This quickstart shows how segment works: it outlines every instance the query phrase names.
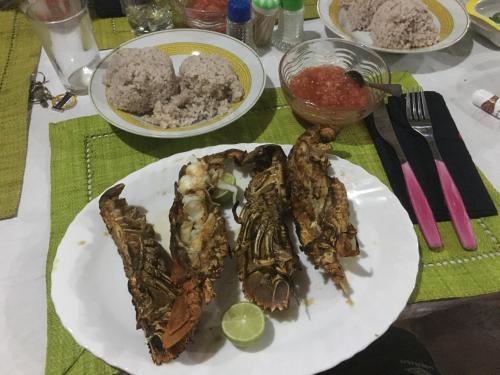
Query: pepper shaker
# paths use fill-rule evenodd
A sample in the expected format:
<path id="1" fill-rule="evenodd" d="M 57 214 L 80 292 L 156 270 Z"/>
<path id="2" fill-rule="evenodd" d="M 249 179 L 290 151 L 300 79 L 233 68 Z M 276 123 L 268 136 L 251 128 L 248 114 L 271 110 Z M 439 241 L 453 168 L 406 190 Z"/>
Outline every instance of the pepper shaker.
<path id="1" fill-rule="evenodd" d="M 253 18 L 253 34 L 255 46 L 261 48 L 265 48 L 271 45 L 273 31 L 279 7 L 279 0 L 252 0 Z"/>

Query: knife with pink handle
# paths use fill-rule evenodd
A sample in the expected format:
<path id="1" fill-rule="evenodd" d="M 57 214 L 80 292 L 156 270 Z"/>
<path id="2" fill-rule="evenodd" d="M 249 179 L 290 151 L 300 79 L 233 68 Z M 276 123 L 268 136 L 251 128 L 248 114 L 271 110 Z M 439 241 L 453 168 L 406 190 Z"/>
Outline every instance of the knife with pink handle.
<path id="1" fill-rule="evenodd" d="M 402 149 L 396 136 L 387 112 L 385 105 L 380 105 L 374 112 L 374 122 L 377 130 L 384 140 L 392 146 L 401 164 L 401 167 L 405 181 L 407 192 L 419 225 L 429 248 L 434 249 L 438 249 L 443 246 L 441 237 L 432 211 L 425 195 Z"/>

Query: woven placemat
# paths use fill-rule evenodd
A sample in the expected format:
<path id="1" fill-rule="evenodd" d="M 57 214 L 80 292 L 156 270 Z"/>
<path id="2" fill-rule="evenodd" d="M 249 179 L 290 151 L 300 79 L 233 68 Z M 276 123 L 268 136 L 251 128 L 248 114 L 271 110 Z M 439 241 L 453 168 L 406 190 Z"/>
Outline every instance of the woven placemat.
<path id="1" fill-rule="evenodd" d="M 0 219 L 9 218 L 16 215 L 22 187 L 26 156 L 28 124 L 28 97 L 30 76 L 37 65 L 40 47 L 37 41 L 33 36 L 28 22 L 22 13 L 14 10 L 0 11 L 0 131 L 0 148 L 2 156 L 0 160 Z"/>
<path id="2" fill-rule="evenodd" d="M 172 140 L 146 138 L 127 133 L 112 127 L 98 116 L 85 117 L 50 125 L 50 134 L 52 162 L 51 238 L 47 264 L 48 342 L 46 368 L 48 374 L 107 374 L 117 372 L 78 345 L 63 327 L 55 313 L 50 296 L 50 275 L 57 247 L 67 227 L 76 214 L 92 199 L 117 180 L 142 167 L 161 158 L 190 149 L 215 145 L 247 142 L 292 143 L 304 130 L 297 121 L 279 89 L 268 89 L 254 108 L 245 116 L 231 125 L 212 133 L 192 138 Z M 432 252 L 426 247 L 420 232 L 416 226 L 421 246 L 421 266 L 416 288 L 411 298 L 412 302 L 458 297 L 471 296 L 500 291 L 500 245 L 497 237 L 500 232 L 500 220 L 497 216 L 473 220 L 474 229 L 477 235 L 479 247 L 476 252 L 467 252 L 462 249 L 449 222 L 438 223 L 446 247 L 439 253 Z M 366 128 L 360 123 L 347 128 L 333 145 L 334 152 L 338 155 L 360 165 L 387 185 L 389 183 Z M 500 196 L 483 176 L 484 182 L 496 205 L 500 208 Z M 395 81 L 414 82 L 411 76 L 395 74 Z"/>
<path id="3" fill-rule="evenodd" d="M 319 0 L 304 0 L 304 18 L 307 19 L 312 19 L 317 18 L 319 17 L 317 11 L 317 1 Z"/>

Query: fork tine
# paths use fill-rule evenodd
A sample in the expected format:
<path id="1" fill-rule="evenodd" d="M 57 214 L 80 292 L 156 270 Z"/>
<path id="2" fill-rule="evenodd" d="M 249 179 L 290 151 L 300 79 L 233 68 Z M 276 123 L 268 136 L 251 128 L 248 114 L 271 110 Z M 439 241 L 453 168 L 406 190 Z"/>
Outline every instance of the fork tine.
<path id="1" fill-rule="evenodd" d="M 412 109 L 412 113 L 414 121 L 419 119 L 418 112 L 418 106 L 417 108 L 418 102 L 417 97 L 415 92 L 413 92 L 411 93 Z"/>
<path id="2" fill-rule="evenodd" d="M 406 108 L 406 114 L 408 122 L 412 119 L 411 105 L 410 94 L 408 91 L 406 94 L 405 100 Z"/>
<path id="3" fill-rule="evenodd" d="M 430 119 L 430 115 L 429 114 L 424 91 L 420 90 L 420 94 L 422 102 L 423 111 L 423 115 L 425 120 L 429 120 Z"/>
<path id="4" fill-rule="evenodd" d="M 415 94 L 415 99 L 416 97 L 417 104 L 418 120 L 424 120 L 424 116 L 423 109 L 422 100 L 421 91 L 417 91 Z"/>

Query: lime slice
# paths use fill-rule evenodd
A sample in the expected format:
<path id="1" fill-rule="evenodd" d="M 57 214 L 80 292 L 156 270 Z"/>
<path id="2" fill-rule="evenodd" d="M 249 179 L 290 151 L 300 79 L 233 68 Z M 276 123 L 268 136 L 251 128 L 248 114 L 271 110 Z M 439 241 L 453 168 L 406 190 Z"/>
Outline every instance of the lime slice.
<path id="1" fill-rule="evenodd" d="M 212 194 L 212 199 L 217 202 L 221 204 L 224 204 L 228 202 L 232 199 L 232 192 L 228 190 L 216 188 Z M 222 177 L 221 176 L 221 181 L 225 184 L 235 186 L 236 180 L 234 176 L 232 174 L 228 173 L 224 173 Z"/>
<path id="2" fill-rule="evenodd" d="M 260 339 L 264 332 L 265 324 L 265 318 L 263 312 L 257 305 L 247 302 L 243 302 L 232 305 L 225 313 L 222 320 L 222 329 L 224 334 L 235 346 L 242 347 L 248 347 L 255 343 Z"/>

